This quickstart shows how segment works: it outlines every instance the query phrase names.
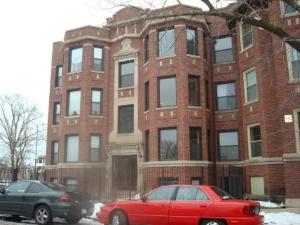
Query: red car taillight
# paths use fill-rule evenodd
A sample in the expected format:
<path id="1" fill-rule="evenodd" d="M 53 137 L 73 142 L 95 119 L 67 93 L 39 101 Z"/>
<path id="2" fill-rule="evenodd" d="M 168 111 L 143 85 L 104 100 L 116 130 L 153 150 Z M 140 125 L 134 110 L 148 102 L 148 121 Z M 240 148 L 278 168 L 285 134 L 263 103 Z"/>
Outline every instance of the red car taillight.
<path id="1" fill-rule="evenodd" d="M 260 211 L 260 206 L 258 205 L 253 206 L 255 205 L 247 205 L 249 206 L 245 206 L 243 210 L 244 214 L 247 215 L 258 215 Z"/>
<path id="2" fill-rule="evenodd" d="M 71 202 L 72 201 L 72 197 L 69 195 L 67 194 L 59 198 L 59 202 Z"/>

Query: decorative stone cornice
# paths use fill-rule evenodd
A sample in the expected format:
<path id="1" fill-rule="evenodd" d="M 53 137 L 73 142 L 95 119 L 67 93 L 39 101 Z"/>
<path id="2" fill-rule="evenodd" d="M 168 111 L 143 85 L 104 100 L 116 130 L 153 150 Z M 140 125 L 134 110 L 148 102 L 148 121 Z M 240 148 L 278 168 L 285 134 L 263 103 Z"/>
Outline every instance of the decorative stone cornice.
<path id="1" fill-rule="evenodd" d="M 73 168 L 103 168 L 105 167 L 105 163 L 104 162 L 94 163 L 90 162 L 92 163 L 61 163 L 54 165 L 47 165 L 45 166 L 45 170 L 56 169 Z"/>
<path id="2" fill-rule="evenodd" d="M 138 53 L 138 50 L 134 48 L 132 48 L 131 43 L 131 39 L 126 38 L 121 42 L 122 48 L 121 50 L 113 55 L 114 60 L 120 60 L 120 59 L 136 57 Z"/>
<path id="3" fill-rule="evenodd" d="M 283 161 L 286 162 L 300 161 L 300 153 L 287 153 L 289 154 L 284 154 L 283 157 Z"/>
<path id="4" fill-rule="evenodd" d="M 156 161 L 144 162 L 142 166 L 144 168 L 162 167 L 206 167 L 213 164 L 212 162 L 206 161 L 195 161 L 183 160 L 180 160 L 176 161 Z"/>

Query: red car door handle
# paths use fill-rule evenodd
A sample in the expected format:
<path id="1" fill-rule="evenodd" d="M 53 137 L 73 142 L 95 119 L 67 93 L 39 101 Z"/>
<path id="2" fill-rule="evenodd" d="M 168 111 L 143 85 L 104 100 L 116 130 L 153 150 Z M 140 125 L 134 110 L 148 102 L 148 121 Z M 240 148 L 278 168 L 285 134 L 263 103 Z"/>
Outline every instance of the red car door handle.
<path id="1" fill-rule="evenodd" d="M 206 205 L 200 205 L 200 208 L 206 208 L 208 206 Z"/>
<path id="2" fill-rule="evenodd" d="M 168 206 L 166 205 L 161 205 L 161 207 L 166 208 Z"/>

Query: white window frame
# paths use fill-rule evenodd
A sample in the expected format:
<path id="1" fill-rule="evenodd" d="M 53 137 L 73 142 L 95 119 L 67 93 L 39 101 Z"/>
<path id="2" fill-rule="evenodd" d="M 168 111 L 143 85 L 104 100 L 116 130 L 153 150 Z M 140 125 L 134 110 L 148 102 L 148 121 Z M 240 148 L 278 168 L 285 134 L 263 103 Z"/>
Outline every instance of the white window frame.
<path id="1" fill-rule="evenodd" d="M 247 126 L 247 137 L 248 147 L 248 151 L 249 159 L 256 159 L 263 158 L 263 142 L 262 131 L 262 127 L 260 123 L 253 123 L 255 124 L 251 124 Z M 261 143 L 262 141 L 261 150 L 261 156 L 253 157 L 252 158 L 251 139 L 250 129 L 256 126 L 260 126 L 261 136 Z"/>
<path id="2" fill-rule="evenodd" d="M 251 28 L 251 31 L 252 41 L 251 45 L 250 45 L 245 48 L 244 47 L 242 27 L 244 23 L 242 21 L 239 25 L 239 27 L 240 33 L 239 31 L 240 37 L 240 49 L 241 47 L 240 53 L 241 53 L 247 50 L 252 47 L 253 47 L 253 30 L 251 25 L 250 24 Z"/>
<path id="3" fill-rule="evenodd" d="M 296 108 L 298 109 L 294 109 L 293 112 L 294 121 L 295 135 L 295 136 L 296 152 L 299 153 L 300 153 L 300 130 L 298 126 L 299 120 L 298 116 L 297 115 L 298 112 L 300 112 L 300 108 Z"/>
<path id="4" fill-rule="evenodd" d="M 291 56 L 292 46 L 291 46 L 288 44 L 286 44 L 286 52 L 287 62 L 288 68 L 289 78 L 289 82 L 298 82 L 300 80 L 300 76 L 299 79 L 298 81 L 298 79 L 294 79 L 293 72 L 292 63 Z"/>
<path id="5" fill-rule="evenodd" d="M 280 1 L 280 5 L 281 17 L 289 17 L 299 15 L 299 13 L 297 11 L 292 13 L 289 13 L 285 14 L 284 2 L 282 1 Z M 296 0 L 298 1 L 298 4 L 300 4 L 300 0 Z"/>
<path id="6" fill-rule="evenodd" d="M 259 99 L 258 86 L 257 71 L 255 67 L 253 67 L 243 72 L 244 86 L 244 98 L 245 104 L 250 104 L 258 101 Z M 247 82 L 246 75 L 251 72 L 254 71 L 255 71 L 256 75 L 256 89 L 257 95 L 256 99 L 250 101 L 246 100 L 248 99 L 247 88 Z"/>

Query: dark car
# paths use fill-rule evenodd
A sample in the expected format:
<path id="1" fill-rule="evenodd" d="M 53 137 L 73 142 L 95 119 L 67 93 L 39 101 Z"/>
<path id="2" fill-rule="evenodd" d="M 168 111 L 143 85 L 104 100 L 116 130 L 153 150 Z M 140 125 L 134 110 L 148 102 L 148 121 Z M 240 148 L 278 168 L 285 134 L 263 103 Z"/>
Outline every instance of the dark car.
<path id="1" fill-rule="evenodd" d="M 53 218 L 64 218 L 68 224 L 75 224 L 79 222 L 82 217 L 90 216 L 93 212 L 93 205 L 86 194 L 67 192 L 65 187 L 61 185 L 48 182 L 36 181 L 19 181 L 9 185 L 8 187 L 0 187 L 0 214 L 8 214 L 15 217 L 22 216 L 32 218 L 34 218 L 37 224 L 44 225 L 51 223 Z"/>

